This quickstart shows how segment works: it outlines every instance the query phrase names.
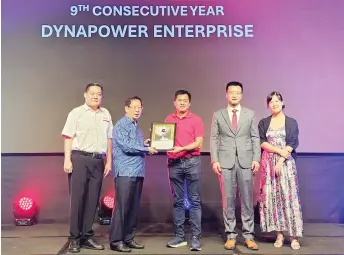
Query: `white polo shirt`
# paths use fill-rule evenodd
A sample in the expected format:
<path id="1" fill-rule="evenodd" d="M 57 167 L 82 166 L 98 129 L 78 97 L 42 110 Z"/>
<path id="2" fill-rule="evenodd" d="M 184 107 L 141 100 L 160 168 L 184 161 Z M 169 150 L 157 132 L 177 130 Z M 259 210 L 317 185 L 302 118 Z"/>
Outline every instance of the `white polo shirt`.
<path id="1" fill-rule="evenodd" d="M 73 139 L 72 150 L 78 150 L 87 152 L 106 153 L 108 145 L 108 139 L 112 139 L 112 133 L 113 125 L 110 113 L 106 108 L 100 107 L 97 111 L 93 111 L 90 107 L 85 104 L 73 109 L 68 115 L 65 125 L 62 132 L 62 136 Z"/>

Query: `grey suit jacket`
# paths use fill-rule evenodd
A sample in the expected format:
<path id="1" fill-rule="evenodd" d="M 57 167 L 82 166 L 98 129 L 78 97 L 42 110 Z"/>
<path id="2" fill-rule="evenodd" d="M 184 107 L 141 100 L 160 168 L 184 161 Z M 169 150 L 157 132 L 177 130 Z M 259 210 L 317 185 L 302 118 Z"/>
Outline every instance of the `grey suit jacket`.
<path id="1" fill-rule="evenodd" d="M 234 167 L 236 155 L 238 156 L 239 165 L 243 168 L 251 168 L 252 164 L 252 161 L 260 162 L 261 149 L 260 146 L 260 138 L 258 129 L 258 125 L 256 121 L 254 112 L 247 108 L 241 106 L 241 110 L 238 124 L 237 133 L 232 128 L 232 124 L 228 114 L 227 107 L 214 113 L 213 118 L 211 132 L 211 139 L 210 143 L 211 151 L 211 158 L 212 162 L 219 162 L 222 168 L 230 169 Z"/>

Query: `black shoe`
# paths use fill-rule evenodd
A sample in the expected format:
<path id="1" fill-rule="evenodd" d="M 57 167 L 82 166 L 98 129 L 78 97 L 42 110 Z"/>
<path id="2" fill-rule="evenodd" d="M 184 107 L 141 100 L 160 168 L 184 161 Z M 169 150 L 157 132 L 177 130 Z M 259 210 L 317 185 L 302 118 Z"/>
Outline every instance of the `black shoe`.
<path id="1" fill-rule="evenodd" d="M 73 253 L 77 253 L 80 252 L 80 248 L 79 241 L 73 240 L 71 240 L 69 244 L 69 252 Z"/>
<path id="2" fill-rule="evenodd" d="M 131 242 L 127 243 L 125 243 L 127 247 L 128 246 L 129 248 L 136 249 L 144 249 L 144 245 L 140 244 L 139 244 L 133 240 Z"/>
<path id="3" fill-rule="evenodd" d="M 125 244 L 121 243 L 116 245 L 112 243 L 110 243 L 110 249 L 114 251 L 121 252 L 131 252 L 131 249 L 126 246 Z"/>
<path id="4" fill-rule="evenodd" d="M 92 238 L 88 238 L 87 240 L 83 241 L 81 246 L 84 248 L 88 249 L 97 250 L 104 250 L 104 246 L 96 243 L 94 239 Z"/>

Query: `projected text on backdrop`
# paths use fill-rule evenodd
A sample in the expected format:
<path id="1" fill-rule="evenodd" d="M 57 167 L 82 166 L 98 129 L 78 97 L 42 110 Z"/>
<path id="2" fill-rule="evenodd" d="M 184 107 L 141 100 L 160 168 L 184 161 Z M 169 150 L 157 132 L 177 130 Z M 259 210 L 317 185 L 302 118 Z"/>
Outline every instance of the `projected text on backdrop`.
<path id="1" fill-rule="evenodd" d="M 41 34 L 42 38 L 56 37 L 65 38 L 89 38 L 93 37 L 110 38 L 146 38 L 150 37 L 159 38 L 209 38 L 213 37 L 220 38 L 238 38 L 245 37 L 250 38 L 254 37 L 253 29 L 253 25 L 249 24 L 188 24 L 155 24 L 151 26 L 144 24 L 104 24 L 100 25 L 92 24 L 71 25 L 63 24 L 43 24 L 41 27 Z M 151 17 L 175 17 L 177 22 L 179 18 L 188 17 L 201 17 L 206 21 L 209 16 L 225 16 L 224 7 L 220 5 L 214 6 L 171 6 L 167 5 L 161 6 L 103 6 L 75 5 L 70 8 L 70 14 L 73 16 L 88 14 L 97 17 L 142 17 L 146 18 Z"/>

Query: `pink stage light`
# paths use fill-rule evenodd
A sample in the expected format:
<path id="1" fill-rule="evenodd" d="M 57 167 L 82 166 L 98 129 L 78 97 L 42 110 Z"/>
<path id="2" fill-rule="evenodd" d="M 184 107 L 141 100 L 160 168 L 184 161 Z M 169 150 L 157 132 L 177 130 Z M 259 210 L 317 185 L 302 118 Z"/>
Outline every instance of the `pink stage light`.
<path id="1" fill-rule="evenodd" d="M 105 196 L 102 201 L 105 206 L 109 209 L 113 209 L 114 205 L 114 197 L 109 196 Z"/>
<path id="2" fill-rule="evenodd" d="M 22 210 L 26 211 L 30 210 L 33 206 L 33 199 L 32 199 L 28 197 L 24 197 L 20 199 L 19 202 L 19 206 Z"/>
<path id="3" fill-rule="evenodd" d="M 111 223 L 111 219 L 114 207 L 115 199 L 113 195 L 105 195 L 100 201 L 100 203 L 98 209 L 98 213 L 99 221 L 98 219 L 99 224 L 104 225 L 108 225 Z"/>
<path id="4" fill-rule="evenodd" d="M 18 226 L 27 226 L 32 225 L 36 223 L 36 216 L 37 208 L 35 203 L 33 199 L 29 197 L 25 196 L 20 198 L 14 203 L 13 210 L 14 217 L 15 223 Z"/>

